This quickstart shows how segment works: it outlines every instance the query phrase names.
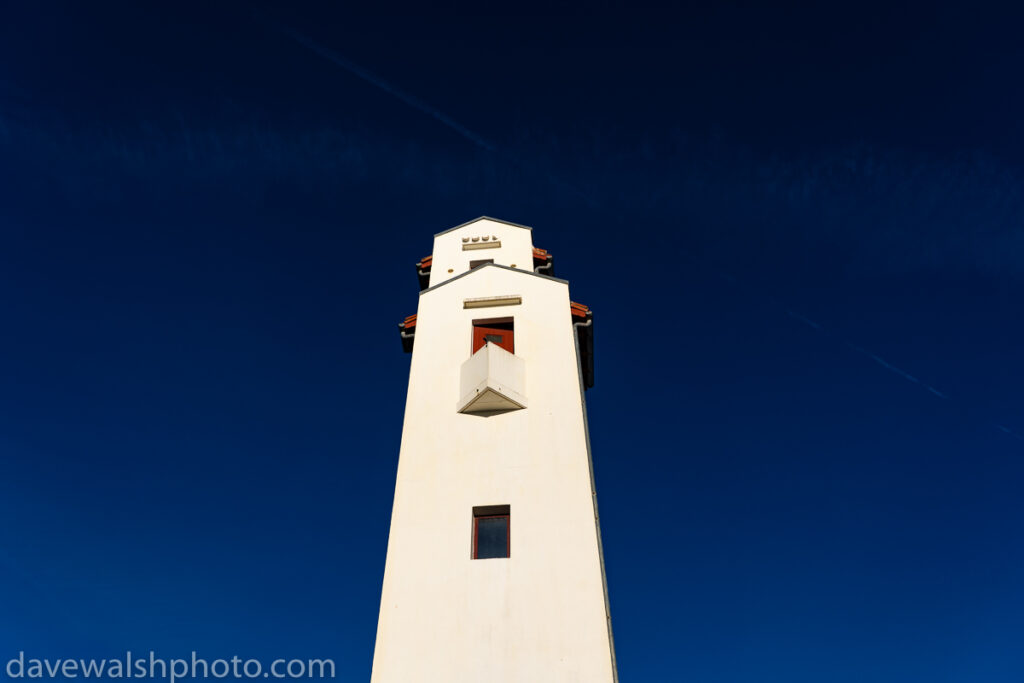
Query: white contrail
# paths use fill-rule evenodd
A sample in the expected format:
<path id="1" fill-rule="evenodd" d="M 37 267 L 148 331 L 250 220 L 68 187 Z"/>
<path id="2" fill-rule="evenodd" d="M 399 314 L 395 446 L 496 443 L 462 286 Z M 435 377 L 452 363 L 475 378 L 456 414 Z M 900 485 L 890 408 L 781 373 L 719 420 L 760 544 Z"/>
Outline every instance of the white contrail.
<path id="1" fill-rule="evenodd" d="M 289 26 L 270 22 L 257 15 L 262 22 L 283 32 L 302 46 L 348 71 L 359 78 L 394 96 L 406 104 L 430 116 L 488 152 L 495 152 L 496 146 L 482 138 L 436 108 L 401 90 L 344 57 L 338 53 L 320 44 Z"/>
<path id="2" fill-rule="evenodd" d="M 544 178 L 552 185 L 562 191 L 573 193 L 585 201 L 590 208 L 597 208 L 597 201 L 591 194 L 560 178 L 545 167 L 537 167 L 507 150 L 503 150 L 434 107 L 403 91 L 336 52 L 320 44 L 292 27 L 269 20 L 256 12 L 256 19 L 267 26 L 284 33 L 299 44 L 370 84 L 394 96 L 407 105 L 421 112 L 429 115 L 484 150 L 499 155 L 509 162 L 533 174 Z"/>
<path id="3" fill-rule="evenodd" d="M 298 43 L 320 56 L 343 68 L 359 78 L 396 97 L 406 104 L 431 116 L 488 152 L 497 152 L 497 147 L 434 107 L 399 89 L 337 53 L 287 25 L 270 22 L 257 14 L 257 18 L 263 23 L 283 32 Z M 917 384 L 942 400 L 952 400 L 946 394 L 866 349 L 841 338 L 847 347 L 869 358 L 884 368 L 911 382 Z M 822 334 L 828 334 L 824 327 L 812 320 L 782 305 L 788 315 Z M 548 172 L 547 179 L 557 186 L 567 187 L 587 199 L 588 203 L 594 204 L 593 198 L 580 190 L 565 183 Z M 1004 426 L 993 423 L 998 429 L 1023 441 L 1022 436 Z M 722 277 L 736 285 L 736 279 L 726 273 L 718 273 Z M 767 297 L 775 304 L 781 306 L 773 297 Z M 523 160 L 512 160 L 522 164 Z"/>
<path id="4" fill-rule="evenodd" d="M 910 382 L 917 384 L 935 396 L 947 401 L 954 401 L 951 397 L 938 389 L 908 372 L 894 365 L 873 352 L 842 337 L 829 332 L 825 327 L 809 318 L 787 307 L 770 295 L 760 295 L 776 306 L 784 310 L 787 315 L 796 320 L 820 334 L 838 339 L 849 349 L 867 357 L 882 367 Z M 1024 442 L 1024 436 L 1001 424 L 993 422 L 993 426 L 1002 432 Z M 746 289 L 737 279 L 726 273 L 718 273 L 718 276 L 742 289 Z"/>
<path id="5" fill-rule="evenodd" d="M 817 331 L 822 331 L 823 328 L 817 323 L 789 309 L 786 309 L 787 314 L 792 317 L 798 320 L 811 327 Z"/>
<path id="6" fill-rule="evenodd" d="M 1024 436 L 1023 436 L 1004 426 L 999 424 L 994 424 L 995 427 L 1001 431 L 1022 441 L 1024 441 Z"/>
<path id="7" fill-rule="evenodd" d="M 841 340 L 850 349 L 868 357 L 884 368 L 908 380 L 921 386 L 936 396 L 945 400 L 950 400 L 950 397 L 932 386 L 889 362 L 868 350 L 845 339 Z M 787 308 L 786 313 L 791 317 L 805 324 L 820 333 L 825 334 L 826 330 L 822 325 L 792 310 Z"/>
<path id="8" fill-rule="evenodd" d="M 870 358 L 883 367 L 897 374 L 910 381 L 920 385 L 935 395 L 945 400 L 950 400 L 948 396 L 935 388 L 901 369 L 889 363 L 875 354 L 859 346 L 844 340 L 847 347 Z"/>

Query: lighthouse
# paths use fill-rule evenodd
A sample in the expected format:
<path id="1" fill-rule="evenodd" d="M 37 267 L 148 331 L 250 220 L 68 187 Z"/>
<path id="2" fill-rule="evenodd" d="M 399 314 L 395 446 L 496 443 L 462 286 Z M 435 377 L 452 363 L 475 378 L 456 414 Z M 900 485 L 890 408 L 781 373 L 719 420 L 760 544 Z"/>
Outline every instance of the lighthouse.
<path id="1" fill-rule="evenodd" d="M 554 277 L 553 256 L 533 244 L 531 227 L 483 217 L 434 235 L 432 254 L 416 264 L 421 288 L 417 311 L 399 326 L 403 348 L 412 355 L 371 678 L 372 683 L 614 683 L 617 677 L 584 396 L 593 381 L 593 317 L 589 308 L 571 301 L 568 282 Z"/>

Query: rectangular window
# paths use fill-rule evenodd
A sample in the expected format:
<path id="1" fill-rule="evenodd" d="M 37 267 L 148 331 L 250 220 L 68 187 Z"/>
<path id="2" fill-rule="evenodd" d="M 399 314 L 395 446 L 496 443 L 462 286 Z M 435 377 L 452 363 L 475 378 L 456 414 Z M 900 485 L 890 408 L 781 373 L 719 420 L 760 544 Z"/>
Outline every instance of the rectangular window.
<path id="1" fill-rule="evenodd" d="M 471 260 L 469 263 L 470 270 L 474 269 L 480 266 L 485 264 L 494 263 L 494 259 L 481 259 L 479 260 Z"/>
<path id="2" fill-rule="evenodd" d="M 499 319 L 479 320 L 473 321 L 472 354 L 489 342 L 501 347 L 510 353 L 514 353 L 514 327 L 512 318 L 503 318 Z"/>
<path id="3" fill-rule="evenodd" d="M 473 508 L 472 547 L 471 559 L 510 558 L 510 505 L 498 505 L 496 506 L 479 506 Z"/>

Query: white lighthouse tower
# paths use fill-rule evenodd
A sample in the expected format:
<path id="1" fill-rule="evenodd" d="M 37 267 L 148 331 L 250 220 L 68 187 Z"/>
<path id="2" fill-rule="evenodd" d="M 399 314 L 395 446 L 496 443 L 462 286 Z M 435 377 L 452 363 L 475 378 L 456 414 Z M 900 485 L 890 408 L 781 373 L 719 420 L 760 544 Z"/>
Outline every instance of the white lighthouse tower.
<path id="1" fill-rule="evenodd" d="M 568 282 L 552 277 L 552 257 L 533 245 L 531 228 L 489 218 L 480 218 L 435 235 L 432 255 L 417 264 L 421 283 L 418 311 L 401 325 L 403 345 L 412 358 L 371 681 L 375 683 L 612 683 L 617 680 L 583 391 L 593 383 L 592 320 L 589 308 L 570 302 Z"/>

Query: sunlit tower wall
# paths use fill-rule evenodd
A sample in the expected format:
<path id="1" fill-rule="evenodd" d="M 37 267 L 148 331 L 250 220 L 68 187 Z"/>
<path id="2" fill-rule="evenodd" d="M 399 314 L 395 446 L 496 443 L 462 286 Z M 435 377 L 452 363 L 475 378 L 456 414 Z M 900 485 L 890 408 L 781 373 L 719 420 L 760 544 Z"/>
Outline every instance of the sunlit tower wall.
<path id="1" fill-rule="evenodd" d="M 417 313 L 400 325 L 403 346 L 412 356 L 371 679 L 373 683 L 479 683 L 612 682 L 617 680 L 583 391 L 593 384 L 593 319 L 588 307 L 570 302 L 568 282 L 553 277 L 553 257 L 533 245 L 531 228 L 484 217 L 435 235 L 432 255 L 417 264 L 421 289 Z"/>

